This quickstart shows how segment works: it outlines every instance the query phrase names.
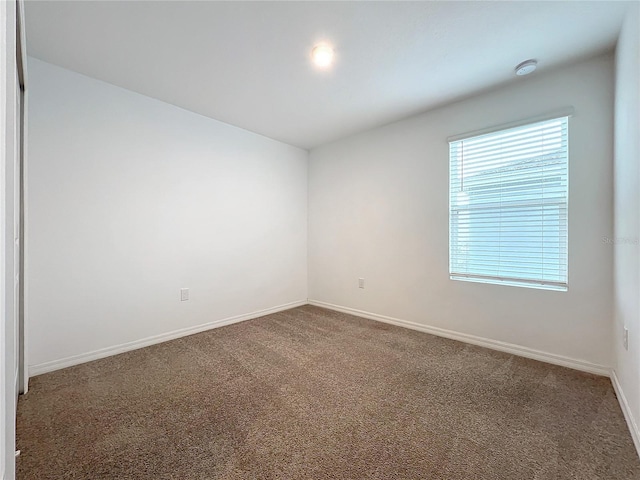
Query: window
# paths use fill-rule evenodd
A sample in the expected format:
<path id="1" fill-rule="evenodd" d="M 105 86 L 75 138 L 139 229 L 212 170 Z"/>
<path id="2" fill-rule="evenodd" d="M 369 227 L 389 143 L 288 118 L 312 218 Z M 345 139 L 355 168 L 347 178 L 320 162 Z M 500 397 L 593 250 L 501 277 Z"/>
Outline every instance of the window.
<path id="1" fill-rule="evenodd" d="M 567 290 L 568 250 L 568 117 L 565 116 L 489 133 L 450 141 L 450 278 L 455 279 L 559 290 Z"/>

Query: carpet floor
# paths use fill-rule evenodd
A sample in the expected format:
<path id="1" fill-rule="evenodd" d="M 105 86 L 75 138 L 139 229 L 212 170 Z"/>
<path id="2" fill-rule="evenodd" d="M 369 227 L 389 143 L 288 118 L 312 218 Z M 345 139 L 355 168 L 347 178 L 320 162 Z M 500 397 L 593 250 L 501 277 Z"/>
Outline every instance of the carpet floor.
<path id="1" fill-rule="evenodd" d="M 575 480 L 640 480 L 640 463 L 609 379 L 310 306 L 305 306 L 32 378 L 30 392 L 18 401 L 18 480 L 106 479 L 117 480 L 310 479 Z"/>

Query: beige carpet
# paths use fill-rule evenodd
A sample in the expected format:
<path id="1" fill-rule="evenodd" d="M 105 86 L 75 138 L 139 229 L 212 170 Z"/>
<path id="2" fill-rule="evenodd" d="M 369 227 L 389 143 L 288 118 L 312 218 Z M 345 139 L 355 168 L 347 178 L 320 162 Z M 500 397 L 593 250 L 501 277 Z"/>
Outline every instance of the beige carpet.
<path id="1" fill-rule="evenodd" d="M 19 480 L 74 479 L 169 479 L 192 480 L 227 479 L 325 479 L 624 480 L 640 480 L 640 463 L 609 380 L 599 377 L 310 306 L 306 306 L 33 378 L 30 393 L 20 399 L 18 416 Z"/>

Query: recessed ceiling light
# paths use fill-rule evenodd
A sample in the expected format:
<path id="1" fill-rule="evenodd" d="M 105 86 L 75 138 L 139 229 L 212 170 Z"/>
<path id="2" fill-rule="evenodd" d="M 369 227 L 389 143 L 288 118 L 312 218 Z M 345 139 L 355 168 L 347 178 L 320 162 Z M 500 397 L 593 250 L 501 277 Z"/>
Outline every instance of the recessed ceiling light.
<path id="1" fill-rule="evenodd" d="M 316 66 L 323 68 L 330 66 L 333 60 L 334 52 L 332 47 L 327 44 L 323 43 L 315 46 L 312 51 L 311 54 L 312 59 Z"/>
<path id="2" fill-rule="evenodd" d="M 537 65 L 537 61 L 532 59 L 524 61 L 515 67 L 515 73 L 519 76 L 523 76 L 532 73 L 536 69 Z"/>

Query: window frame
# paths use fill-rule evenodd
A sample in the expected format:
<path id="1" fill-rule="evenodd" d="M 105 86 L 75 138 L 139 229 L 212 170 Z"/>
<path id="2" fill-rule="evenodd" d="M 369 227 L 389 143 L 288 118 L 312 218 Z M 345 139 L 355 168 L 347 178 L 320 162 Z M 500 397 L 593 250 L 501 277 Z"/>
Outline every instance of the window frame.
<path id="1" fill-rule="evenodd" d="M 573 115 L 574 111 L 572 107 L 565 108 L 543 115 L 459 135 L 447 138 L 449 149 L 449 182 L 449 221 L 449 278 L 453 280 L 530 288 L 547 290 L 568 291 L 569 285 L 569 178 L 570 162 L 569 141 L 570 119 Z M 561 281 L 552 281 L 544 278 L 544 275 L 540 275 L 535 279 L 520 277 L 486 275 L 472 271 L 462 272 L 455 272 L 453 267 L 454 263 L 454 246 L 453 239 L 454 235 L 453 218 L 454 210 L 459 204 L 453 205 L 453 189 L 454 175 L 452 170 L 454 163 L 452 152 L 452 144 L 491 134 L 497 134 L 521 127 L 525 127 L 539 123 L 564 119 L 566 123 L 566 149 L 564 169 L 566 173 L 566 184 L 564 192 L 564 204 L 566 208 L 566 220 L 563 226 L 566 230 L 566 238 L 564 242 L 559 242 L 560 255 L 564 256 L 564 276 Z M 501 212 L 505 208 L 501 206 Z"/>

